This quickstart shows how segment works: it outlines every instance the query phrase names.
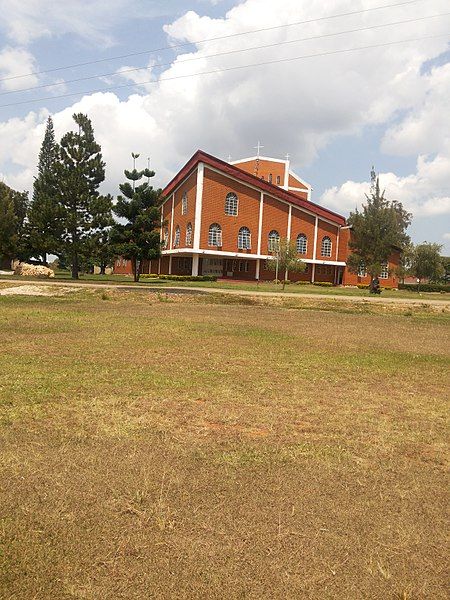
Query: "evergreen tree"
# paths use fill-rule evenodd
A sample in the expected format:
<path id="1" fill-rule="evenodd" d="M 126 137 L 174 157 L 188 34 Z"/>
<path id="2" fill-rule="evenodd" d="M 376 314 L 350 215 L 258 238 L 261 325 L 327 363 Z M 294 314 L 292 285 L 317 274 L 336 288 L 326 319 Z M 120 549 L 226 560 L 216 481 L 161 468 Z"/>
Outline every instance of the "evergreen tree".
<path id="1" fill-rule="evenodd" d="M 282 279 L 282 289 L 285 290 L 286 276 L 289 272 L 296 273 L 303 273 L 306 269 L 306 263 L 305 263 L 299 259 L 295 242 L 286 238 L 281 238 L 278 243 L 272 257 L 266 261 L 266 269 L 276 272 L 276 280 L 277 284 L 281 273 Z"/>
<path id="2" fill-rule="evenodd" d="M 438 281 L 444 276 L 445 271 L 440 254 L 442 246 L 436 243 L 429 243 L 425 242 L 416 246 L 412 255 L 411 274 L 419 280 L 418 285 L 418 290 L 420 290 L 420 284 L 424 278 L 432 281 Z"/>
<path id="3" fill-rule="evenodd" d="M 28 257 L 28 253 L 27 240 L 25 228 L 25 223 L 28 205 L 28 196 L 26 192 L 18 192 L 12 189 L 4 183 L 0 182 L 0 256 L 8 258 L 18 258 L 22 260 Z"/>
<path id="4" fill-rule="evenodd" d="M 382 264 L 387 262 L 394 249 L 402 250 L 409 244 L 410 238 L 405 232 L 411 221 L 411 215 L 405 210 L 400 202 L 394 201 L 388 201 L 380 191 L 379 180 L 372 169 L 371 177 L 372 181 L 370 194 L 366 196 L 367 201 L 360 213 L 357 209 L 349 215 L 348 222 L 352 229 L 349 245 L 352 252 L 346 261 L 351 272 L 357 273 L 362 264 L 372 280 L 381 273 Z"/>
<path id="5" fill-rule="evenodd" d="M 80 260 L 92 235 L 102 228 L 102 224 L 109 219 L 111 212 L 110 204 L 99 199 L 98 187 L 105 178 L 105 164 L 102 159 L 101 147 L 95 140 L 91 122 L 86 115 L 81 113 L 72 115 L 78 127 L 78 131 L 66 133 L 61 140 L 56 171 L 58 197 L 62 218 L 62 252 L 68 256 L 71 266 L 72 278 L 78 279 Z"/>
<path id="6" fill-rule="evenodd" d="M 97 215 L 102 216 L 96 223 L 97 228 L 91 239 L 90 246 L 90 259 L 93 268 L 96 265 L 100 267 L 100 274 L 104 275 L 106 272 L 106 268 L 112 264 L 114 257 L 114 248 L 111 242 L 111 228 L 114 224 L 114 220 L 111 213 L 113 202 L 113 197 L 109 194 L 105 196 L 99 196 L 97 203 Z"/>
<path id="7" fill-rule="evenodd" d="M 119 222 L 114 225 L 111 232 L 111 239 L 114 245 L 116 253 L 131 261 L 135 281 L 139 281 L 141 263 L 143 259 L 159 258 L 161 249 L 160 236 L 160 208 L 161 190 L 155 190 L 150 184 L 150 179 L 155 173 L 148 168 L 140 171 L 136 170 L 136 160 L 140 155 L 132 153 L 133 171 L 124 170 L 127 181 L 118 186 L 123 195 L 118 195 L 116 204 L 113 209 L 114 214 L 125 223 Z M 144 176 L 148 179 L 136 187 L 136 185 Z"/>
<path id="8" fill-rule="evenodd" d="M 47 253 L 57 254 L 62 234 L 62 208 L 57 199 L 57 189 L 56 172 L 58 157 L 58 146 L 56 142 L 52 119 L 48 117 L 45 134 L 39 155 L 38 170 L 38 175 L 35 179 L 33 187 L 33 196 L 28 215 L 29 244 L 33 255 L 42 257 L 43 264 L 47 265 Z"/>

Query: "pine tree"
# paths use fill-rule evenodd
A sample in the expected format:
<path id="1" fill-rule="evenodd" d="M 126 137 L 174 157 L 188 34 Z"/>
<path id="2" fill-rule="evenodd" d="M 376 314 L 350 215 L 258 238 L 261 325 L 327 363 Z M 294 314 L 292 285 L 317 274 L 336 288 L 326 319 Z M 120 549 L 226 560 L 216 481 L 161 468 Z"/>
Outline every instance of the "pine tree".
<path id="1" fill-rule="evenodd" d="M 13 200 L 10 192 L 10 188 L 1 182 L 0 183 L 0 257 L 7 258 L 13 258 L 15 255 L 17 240 L 16 232 L 17 220 L 15 213 Z"/>
<path id="2" fill-rule="evenodd" d="M 25 228 L 26 217 L 28 206 L 28 196 L 26 192 L 18 192 L 12 189 L 4 183 L 0 182 L 0 256 L 7 258 L 18 258 L 22 260 L 28 257 L 28 251 L 27 238 Z"/>
<path id="3" fill-rule="evenodd" d="M 139 281 L 140 269 L 142 260 L 156 258 L 160 256 L 161 247 L 159 230 L 160 226 L 160 206 L 161 190 L 155 190 L 150 184 L 150 179 L 155 173 L 148 168 L 140 171 L 136 170 L 136 160 L 140 155 L 132 153 L 133 171 L 124 170 L 127 181 L 118 186 L 123 195 L 118 195 L 116 204 L 113 209 L 114 214 L 125 223 L 118 222 L 112 227 L 111 237 L 116 253 L 131 261 L 135 281 Z M 144 176 L 148 179 L 136 187 L 136 185 Z"/>
<path id="4" fill-rule="evenodd" d="M 62 234 L 62 209 L 57 198 L 57 189 L 56 172 L 58 157 L 58 146 L 55 137 L 52 118 L 48 117 L 45 134 L 39 155 L 38 170 L 38 175 L 35 179 L 33 187 L 33 198 L 29 209 L 28 220 L 29 241 L 32 254 L 42 257 L 43 264 L 47 265 L 47 253 L 57 254 Z"/>
<path id="5" fill-rule="evenodd" d="M 380 192 L 379 180 L 372 168 L 371 178 L 372 182 L 370 194 L 366 196 L 367 201 L 364 205 L 361 212 L 356 209 L 349 217 L 348 222 L 352 229 L 349 245 L 352 252 L 346 261 L 350 271 L 357 273 L 363 264 L 366 271 L 370 276 L 371 280 L 381 272 L 382 264 L 387 262 L 394 249 L 403 250 L 411 240 L 405 232 L 411 221 L 411 215 L 405 210 L 400 202 L 387 200 L 384 195 L 384 191 Z"/>
<path id="6" fill-rule="evenodd" d="M 65 133 L 60 143 L 59 158 L 56 170 L 58 198 L 62 216 L 62 251 L 69 259 L 71 264 L 72 278 L 78 279 L 80 260 L 92 235 L 102 228 L 102 224 L 111 216 L 111 208 L 109 203 L 99 201 L 98 187 L 105 180 L 105 164 L 102 159 L 101 147 L 95 140 L 91 120 L 85 115 L 81 113 L 72 115 L 78 127 L 78 131 Z"/>

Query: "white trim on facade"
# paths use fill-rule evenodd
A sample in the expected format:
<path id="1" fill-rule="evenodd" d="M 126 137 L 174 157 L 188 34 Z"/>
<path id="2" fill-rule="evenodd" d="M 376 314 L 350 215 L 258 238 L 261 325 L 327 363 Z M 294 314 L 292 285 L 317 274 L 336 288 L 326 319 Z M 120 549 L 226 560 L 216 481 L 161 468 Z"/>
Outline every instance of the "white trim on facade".
<path id="1" fill-rule="evenodd" d="M 194 225 L 193 248 L 197 250 L 200 248 L 201 227 L 202 215 L 203 185 L 204 183 L 204 163 L 200 162 L 197 166 L 196 198 L 195 205 Z M 191 273 L 194 277 L 198 275 L 199 263 L 198 256 L 195 256 L 196 260 L 193 259 L 192 264 L 192 269 Z"/>
<path id="2" fill-rule="evenodd" d="M 286 200 L 280 198 L 274 194 L 264 191 L 264 195 L 273 198 L 278 201 L 289 206 L 291 206 L 296 209 L 314 217 L 316 217 L 316 213 L 303 207 L 298 206 L 294 202 L 290 202 Z M 209 165 L 206 165 L 206 168 L 212 171 L 230 179 L 242 185 L 261 193 L 260 188 L 256 187 L 226 173 Z M 339 224 L 328 219 L 324 217 L 318 217 L 323 221 L 328 223 L 336 227 L 340 226 Z"/>
<path id="3" fill-rule="evenodd" d="M 250 162 L 258 159 L 277 163 L 282 163 L 286 164 L 287 161 L 282 159 L 277 159 L 269 157 L 263 156 L 252 156 L 254 157 L 250 157 L 237 160 L 229 162 L 229 164 L 234 165 L 241 163 Z"/>
<path id="4" fill-rule="evenodd" d="M 170 246 L 168 247 L 172 248 L 173 240 L 173 234 L 174 214 L 174 209 L 175 193 L 173 193 L 172 196 L 172 203 L 171 214 L 170 233 Z"/>
<path id="5" fill-rule="evenodd" d="M 273 255 L 255 254 L 250 253 L 234 252 L 211 250 L 207 250 L 187 248 L 177 248 L 177 249 L 162 251 L 162 255 L 167 255 L 171 257 L 175 255 L 191 255 L 198 258 L 198 257 L 203 255 L 230 258 L 236 258 L 252 260 L 258 259 L 265 260 L 273 258 Z M 302 258 L 300 261 L 314 265 L 317 264 L 323 265 L 344 266 L 347 264 L 341 261 L 323 260 L 317 259 L 310 259 Z"/>
<path id="6" fill-rule="evenodd" d="M 259 255 L 261 252 L 262 234 L 263 214 L 264 198 L 264 194 L 262 191 L 260 194 L 259 219 L 258 224 L 258 228 L 257 252 Z"/>

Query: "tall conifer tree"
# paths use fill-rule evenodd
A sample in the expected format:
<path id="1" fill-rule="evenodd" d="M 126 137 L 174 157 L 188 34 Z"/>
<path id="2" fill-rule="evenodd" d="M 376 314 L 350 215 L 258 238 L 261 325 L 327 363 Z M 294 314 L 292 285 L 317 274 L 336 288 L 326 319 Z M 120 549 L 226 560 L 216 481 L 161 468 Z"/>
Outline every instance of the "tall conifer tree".
<path id="1" fill-rule="evenodd" d="M 72 278 L 78 279 L 81 258 L 91 237 L 108 222 L 111 214 L 111 204 L 100 200 L 98 188 L 105 178 L 105 164 L 102 159 L 101 147 L 95 140 L 91 120 L 85 115 L 81 113 L 72 115 L 78 127 L 78 131 L 66 133 L 61 140 L 58 161 L 56 170 L 58 198 L 62 213 L 62 250 L 71 263 Z"/>
<path id="2" fill-rule="evenodd" d="M 136 170 L 136 160 L 140 155 L 132 153 L 133 171 L 124 170 L 127 181 L 118 186 L 123 195 L 119 195 L 113 211 L 124 223 L 119 222 L 114 225 L 111 232 L 111 238 L 117 254 L 131 260 L 134 278 L 135 281 L 139 281 L 141 264 L 142 260 L 160 257 L 161 246 L 160 239 L 160 206 L 161 190 L 155 190 L 150 184 L 150 178 L 156 174 L 148 168 L 140 171 Z M 135 185 L 144 177 L 148 179 L 139 185 Z"/>
<path id="3" fill-rule="evenodd" d="M 371 280 L 381 272 L 382 264 L 387 262 L 394 249 L 403 250 L 411 240 L 405 232 L 411 221 L 411 216 L 398 201 L 388 201 L 380 190 L 379 179 L 372 168 L 371 176 L 372 182 L 370 194 L 366 196 L 366 201 L 361 211 L 356 210 L 350 214 L 348 222 L 352 229 L 349 245 L 351 252 L 347 260 L 347 264 L 350 270 L 356 274 L 363 265 Z"/>
<path id="4" fill-rule="evenodd" d="M 4 258 L 18 258 L 22 260 L 28 257 L 28 249 L 27 238 L 25 230 L 25 223 L 28 206 L 28 196 L 27 192 L 17 192 L 2 182 L 0 182 L 0 256 Z"/>
<path id="5" fill-rule="evenodd" d="M 33 186 L 33 197 L 30 207 L 28 217 L 29 241 L 30 247 L 33 254 L 42 258 L 43 263 L 47 266 L 47 255 L 50 253 L 57 254 L 62 234 L 62 209 L 57 198 L 56 172 L 58 157 L 58 146 L 55 140 L 54 128 L 52 118 L 48 117 L 44 138 L 39 155 L 38 173 Z"/>

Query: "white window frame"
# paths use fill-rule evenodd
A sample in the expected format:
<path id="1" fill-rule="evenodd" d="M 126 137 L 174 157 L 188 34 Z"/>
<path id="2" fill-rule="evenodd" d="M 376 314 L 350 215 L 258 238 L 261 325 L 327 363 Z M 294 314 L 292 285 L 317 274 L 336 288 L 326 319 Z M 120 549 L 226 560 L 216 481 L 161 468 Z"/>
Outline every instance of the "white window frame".
<path id="1" fill-rule="evenodd" d="M 213 247 L 222 247 L 222 230 L 220 224 L 216 223 L 212 223 L 209 227 L 208 234 L 208 246 Z"/>
<path id="2" fill-rule="evenodd" d="M 280 236 L 278 231 L 276 230 L 271 230 L 268 235 L 268 252 L 275 252 L 279 250 Z M 277 234 L 275 235 L 272 234 Z"/>
<path id="3" fill-rule="evenodd" d="M 180 226 L 178 224 L 175 229 L 174 244 L 174 248 L 176 248 L 180 246 L 181 232 Z"/>
<path id="4" fill-rule="evenodd" d="M 186 215 L 188 211 L 188 197 L 187 192 L 184 192 L 182 196 L 182 202 L 181 213 L 182 215 Z"/>
<path id="5" fill-rule="evenodd" d="M 357 275 L 360 277 L 366 277 L 367 275 L 367 271 L 364 262 L 361 262 L 359 266 Z"/>
<path id="6" fill-rule="evenodd" d="M 307 253 L 307 244 L 308 242 L 306 234 L 302 233 L 299 233 L 296 240 L 296 245 L 297 253 L 302 255 L 306 255 Z M 302 243 L 302 246 L 300 246 L 300 243 Z"/>
<path id="7" fill-rule="evenodd" d="M 192 246 L 192 224 L 190 221 L 186 226 L 186 237 L 185 242 L 187 247 Z"/>
<path id="8" fill-rule="evenodd" d="M 244 226 L 239 229 L 238 236 L 238 249 L 243 250 L 250 250 L 251 248 L 251 233 L 249 228 L 245 226 Z"/>
<path id="9" fill-rule="evenodd" d="M 379 277 L 381 279 L 388 279 L 389 277 L 389 266 L 388 262 L 386 262 L 381 264 L 381 269 Z"/>
<path id="10" fill-rule="evenodd" d="M 332 242 L 330 237 L 325 235 L 322 239 L 321 246 L 321 256 L 324 257 L 331 257 L 332 253 Z"/>
<path id="11" fill-rule="evenodd" d="M 238 204 L 239 202 L 237 194 L 233 192 L 229 192 L 226 196 L 225 201 L 225 214 L 228 216 L 238 216 Z"/>

